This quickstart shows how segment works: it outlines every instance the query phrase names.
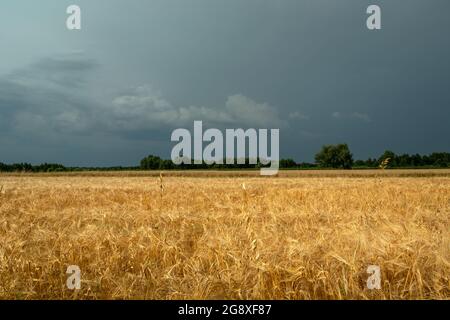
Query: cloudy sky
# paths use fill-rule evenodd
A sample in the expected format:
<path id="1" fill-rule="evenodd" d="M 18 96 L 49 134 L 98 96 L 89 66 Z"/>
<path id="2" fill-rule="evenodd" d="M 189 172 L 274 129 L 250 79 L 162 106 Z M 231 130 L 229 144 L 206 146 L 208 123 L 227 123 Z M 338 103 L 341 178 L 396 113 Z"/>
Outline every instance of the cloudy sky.
<path id="1" fill-rule="evenodd" d="M 232 128 L 280 128 L 281 157 L 292 157 L 298 161 L 311 161 L 322 144 L 348 142 L 356 158 L 376 157 L 387 148 L 399 153 L 429 153 L 435 151 L 450 151 L 450 25 L 448 0 L 373 1 L 357 0 L 80 0 L 1 0 L 0 10 L 0 162 L 53 162 L 82 166 L 136 165 L 143 156 L 152 153 L 168 158 L 174 144 L 170 140 L 171 131 L 181 127 L 192 128 L 193 120 L 203 120 L 205 127 Z M 369 31 L 366 27 L 366 9 L 372 3 L 382 7 L 382 31 Z M 66 8 L 71 4 L 80 5 L 82 12 L 82 31 L 66 30 Z"/>

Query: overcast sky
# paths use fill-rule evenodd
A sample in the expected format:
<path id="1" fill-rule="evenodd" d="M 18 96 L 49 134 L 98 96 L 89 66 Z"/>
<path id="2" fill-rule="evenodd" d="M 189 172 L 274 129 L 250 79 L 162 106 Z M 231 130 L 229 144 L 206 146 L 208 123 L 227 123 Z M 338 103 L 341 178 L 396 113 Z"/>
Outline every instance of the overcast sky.
<path id="1" fill-rule="evenodd" d="M 180 127 L 192 128 L 194 120 L 203 120 L 204 126 L 223 128 L 280 128 L 280 151 L 282 157 L 291 157 L 298 161 L 311 161 L 322 144 L 347 142 L 356 158 L 378 157 L 386 148 L 401 153 L 429 153 L 435 151 L 450 151 L 450 0 L 370 1 L 358 0 L 81 0 L 1 0 L 0 10 L 0 162 L 56 162 L 68 165 L 135 165 L 150 152 L 168 158 L 173 144 L 169 133 Z M 369 4 L 379 4 L 382 10 L 382 31 L 369 31 L 366 27 L 366 10 Z M 82 31 L 66 30 L 66 7 L 75 3 L 82 8 Z"/>

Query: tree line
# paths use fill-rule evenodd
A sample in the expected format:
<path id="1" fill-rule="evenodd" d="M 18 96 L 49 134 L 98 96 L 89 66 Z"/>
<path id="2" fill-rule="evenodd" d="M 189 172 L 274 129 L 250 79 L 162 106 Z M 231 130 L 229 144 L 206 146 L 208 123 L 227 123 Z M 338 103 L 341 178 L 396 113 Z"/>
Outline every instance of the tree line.
<path id="1" fill-rule="evenodd" d="M 450 168 L 450 153 L 444 152 L 435 152 L 428 155 L 412 154 L 414 155 L 404 154 L 396 154 L 392 151 L 386 150 L 382 155 L 377 158 L 370 158 L 366 160 L 353 160 L 353 156 L 347 144 L 340 144 L 336 145 L 326 145 L 322 147 L 321 151 L 315 155 L 316 165 L 320 167 L 341 168 L 345 169 L 356 168 L 418 168 L 422 167 L 429 168 Z"/>
<path id="2" fill-rule="evenodd" d="M 310 163 L 304 162 L 298 163 L 291 159 L 280 159 L 280 169 L 316 169 L 327 168 L 340 169 L 365 168 L 450 168 L 450 153 L 442 152 L 437 152 L 427 155 L 423 155 L 416 154 L 412 155 L 406 154 L 397 155 L 391 151 L 386 151 L 378 158 L 370 158 L 366 160 L 354 160 L 351 152 L 347 144 L 339 144 L 335 145 L 325 145 L 315 156 L 315 163 Z M 226 164 L 225 158 L 222 164 L 215 164 L 209 165 L 203 162 L 202 164 L 186 164 L 176 165 L 170 160 L 163 159 L 158 156 L 150 155 L 141 160 L 140 168 L 144 170 L 152 170 L 165 169 L 163 170 L 178 169 L 186 170 L 193 169 L 258 169 L 265 166 L 259 162 L 251 165 L 249 159 L 245 159 L 245 164 L 238 164 L 234 161 L 235 164 Z"/>
<path id="3" fill-rule="evenodd" d="M 325 145 L 315 156 L 315 163 L 302 162 L 298 163 L 291 159 L 281 159 L 279 164 L 281 169 L 318 169 L 327 168 L 340 169 L 363 168 L 450 168 L 450 153 L 444 152 L 435 152 L 428 155 L 412 154 L 397 154 L 388 150 L 377 158 L 370 158 L 366 160 L 354 160 L 351 152 L 347 144 L 339 144 L 335 145 Z M 114 171 L 137 170 L 167 170 L 176 169 L 180 170 L 201 169 L 215 169 L 219 170 L 226 169 L 259 169 L 265 166 L 258 161 L 257 164 L 250 164 L 249 159 L 245 159 L 244 164 L 237 164 L 237 160 L 232 164 L 227 164 L 224 158 L 224 164 L 208 164 L 204 162 L 201 164 L 185 164 L 175 165 L 172 160 L 162 159 L 160 156 L 150 155 L 141 160 L 138 166 L 125 167 L 121 166 L 107 167 L 66 167 L 60 164 L 48 163 L 37 165 L 26 163 L 5 164 L 0 162 L 0 172 L 48 172 L 91 171 Z"/>
<path id="4" fill-rule="evenodd" d="M 33 165 L 29 163 L 23 163 L 5 164 L 0 162 L 0 172 L 37 172 L 35 173 L 44 172 L 66 172 L 89 171 L 119 171 L 140 170 L 140 166 L 125 167 L 121 166 L 107 167 L 67 167 L 61 164 L 57 164 L 45 163 L 37 165 Z"/>

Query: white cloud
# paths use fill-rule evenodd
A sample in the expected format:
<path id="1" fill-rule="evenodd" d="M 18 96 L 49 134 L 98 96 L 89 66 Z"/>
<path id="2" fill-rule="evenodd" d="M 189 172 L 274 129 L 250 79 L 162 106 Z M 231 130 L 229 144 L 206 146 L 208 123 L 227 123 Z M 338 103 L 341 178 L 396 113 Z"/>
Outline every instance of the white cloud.
<path id="1" fill-rule="evenodd" d="M 216 108 L 199 106 L 175 107 L 158 92 L 153 89 L 149 86 L 143 86 L 136 89 L 130 94 L 119 96 L 113 99 L 109 114 L 111 118 L 106 120 L 112 125 L 125 130 L 137 130 L 157 128 L 164 126 L 180 126 L 188 124 L 196 120 L 200 120 L 213 125 L 243 126 L 250 127 L 263 128 L 282 127 L 286 123 L 280 119 L 275 108 L 266 103 L 259 103 L 241 94 L 233 95 L 228 97 L 223 108 Z"/>
<path id="2" fill-rule="evenodd" d="M 361 113 L 355 112 L 351 114 L 351 117 L 359 119 L 366 122 L 370 122 L 371 120 L 369 116 L 370 115 L 368 115 L 364 113 Z"/>
<path id="3" fill-rule="evenodd" d="M 225 108 L 226 111 L 233 120 L 233 122 L 240 123 L 249 126 L 262 127 L 260 128 L 271 127 L 282 127 L 287 124 L 279 118 L 276 109 L 266 103 L 258 103 L 247 97 L 239 94 L 237 95 L 229 96 L 226 103 Z"/>
<path id="4" fill-rule="evenodd" d="M 178 110 L 174 107 L 157 92 L 149 87 L 139 87 L 131 94 L 119 96 L 113 99 L 110 109 L 105 113 L 106 117 L 104 120 L 110 125 L 114 126 L 116 129 L 135 130 L 150 128 L 156 126 L 168 124 L 178 121 L 179 117 Z"/>
<path id="5" fill-rule="evenodd" d="M 340 118 L 341 117 L 341 113 L 339 112 L 333 112 L 332 115 L 333 118 Z"/>

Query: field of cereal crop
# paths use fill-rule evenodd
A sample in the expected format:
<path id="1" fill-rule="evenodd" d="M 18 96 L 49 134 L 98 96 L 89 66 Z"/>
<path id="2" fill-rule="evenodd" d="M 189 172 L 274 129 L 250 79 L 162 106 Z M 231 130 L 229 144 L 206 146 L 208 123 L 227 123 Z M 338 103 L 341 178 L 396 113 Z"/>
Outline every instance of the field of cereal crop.
<path id="1" fill-rule="evenodd" d="M 355 170 L 350 171 L 281 171 L 278 177 L 259 177 L 257 172 L 169 172 L 159 176 L 159 172 L 44 174 L 0 174 L 0 299 L 317 299 L 450 299 L 450 170 Z M 71 264 L 81 268 L 81 290 L 68 291 L 66 269 Z M 381 290 L 367 289 L 368 265 L 379 265 L 381 273 Z"/>

